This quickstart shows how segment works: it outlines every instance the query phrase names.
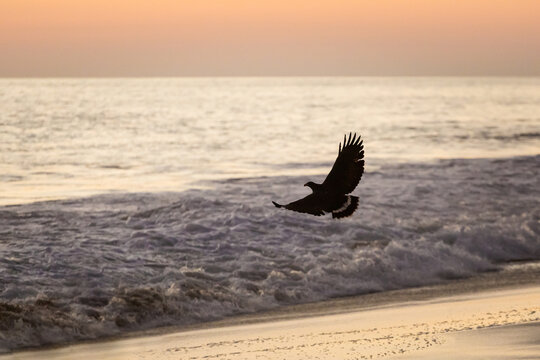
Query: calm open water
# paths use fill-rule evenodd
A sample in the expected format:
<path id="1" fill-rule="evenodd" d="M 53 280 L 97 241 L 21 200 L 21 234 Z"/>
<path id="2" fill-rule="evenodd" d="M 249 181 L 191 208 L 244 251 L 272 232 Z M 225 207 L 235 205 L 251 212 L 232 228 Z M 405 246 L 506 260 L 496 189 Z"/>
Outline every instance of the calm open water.
<path id="1" fill-rule="evenodd" d="M 197 181 L 241 177 L 325 173 L 331 165 L 344 132 L 357 131 L 365 138 L 368 168 L 381 162 L 413 162 L 446 158 L 504 157 L 537 154 L 540 148 L 540 78 L 232 78 L 174 79 L 56 79 L 0 80 L 0 205 L 112 192 L 175 191 L 202 185 Z"/>

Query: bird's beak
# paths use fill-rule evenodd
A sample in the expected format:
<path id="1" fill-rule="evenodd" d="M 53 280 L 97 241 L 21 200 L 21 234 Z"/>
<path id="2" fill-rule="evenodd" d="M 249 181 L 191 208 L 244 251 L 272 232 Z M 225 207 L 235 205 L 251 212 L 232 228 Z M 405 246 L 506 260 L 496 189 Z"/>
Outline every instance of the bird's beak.
<path id="1" fill-rule="evenodd" d="M 307 186 L 309 184 L 305 183 L 304 186 Z"/>

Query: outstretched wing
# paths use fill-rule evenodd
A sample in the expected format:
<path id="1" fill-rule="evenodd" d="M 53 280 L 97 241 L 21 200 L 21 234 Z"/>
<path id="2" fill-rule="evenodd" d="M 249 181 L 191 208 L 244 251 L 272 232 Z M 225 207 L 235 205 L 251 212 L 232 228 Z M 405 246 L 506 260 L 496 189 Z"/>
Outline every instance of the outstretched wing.
<path id="1" fill-rule="evenodd" d="M 343 149 L 340 142 L 338 156 L 330 172 L 322 185 L 340 193 L 347 194 L 353 191 L 358 184 L 364 172 L 364 160 L 363 142 L 359 135 L 357 139 L 356 134 L 349 133 L 348 140 L 346 134 L 344 138 Z"/>
<path id="2" fill-rule="evenodd" d="M 324 211 L 322 209 L 322 205 L 319 198 L 314 194 L 309 195 L 296 201 L 290 203 L 286 205 L 281 205 L 273 202 L 276 207 L 283 207 L 289 210 L 298 212 L 311 214 L 317 216 L 324 215 Z"/>

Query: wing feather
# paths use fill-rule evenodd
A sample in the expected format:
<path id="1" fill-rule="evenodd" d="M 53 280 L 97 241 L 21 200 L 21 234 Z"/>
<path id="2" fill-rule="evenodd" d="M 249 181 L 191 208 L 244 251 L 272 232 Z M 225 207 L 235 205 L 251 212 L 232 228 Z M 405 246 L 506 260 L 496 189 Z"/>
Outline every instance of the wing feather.
<path id="1" fill-rule="evenodd" d="M 320 200 L 315 194 L 311 194 L 303 198 L 283 206 L 287 209 L 298 212 L 311 214 L 317 216 L 324 215 L 324 211 L 322 209 L 322 205 Z"/>
<path id="2" fill-rule="evenodd" d="M 330 172 L 322 185 L 336 192 L 347 194 L 353 191 L 360 181 L 364 171 L 364 157 L 363 140 L 361 140 L 361 136 L 356 137 L 356 133 L 352 137 L 352 133 L 350 133 L 348 139 L 346 134 L 344 138 L 343 147 L 340 146 L 338 156 Z"/>

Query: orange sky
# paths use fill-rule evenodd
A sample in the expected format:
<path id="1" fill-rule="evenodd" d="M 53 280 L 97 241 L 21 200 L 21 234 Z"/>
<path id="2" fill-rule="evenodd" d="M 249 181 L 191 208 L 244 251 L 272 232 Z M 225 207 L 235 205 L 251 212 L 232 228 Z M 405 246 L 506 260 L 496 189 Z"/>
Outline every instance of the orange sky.
<path id="1" fill-rule="evenodd" d="M 0 76 L 145 76 L 280 75 L 540 75 L 540 0 L 272 0 L 0 0 Z"/>

